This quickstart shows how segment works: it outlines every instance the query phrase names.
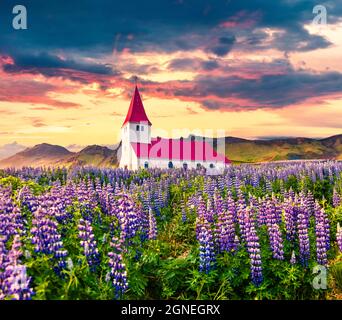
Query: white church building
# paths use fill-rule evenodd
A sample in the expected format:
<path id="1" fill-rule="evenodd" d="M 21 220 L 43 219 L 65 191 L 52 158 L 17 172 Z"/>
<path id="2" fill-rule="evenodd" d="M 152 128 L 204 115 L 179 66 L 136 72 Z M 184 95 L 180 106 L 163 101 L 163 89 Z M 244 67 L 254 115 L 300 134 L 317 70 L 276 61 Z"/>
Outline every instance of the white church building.
<path id="1" fill-rule="evenodd" d="M 120 159 L 120 167 L 132 170 L 136 170 L 140 168 L 178 168 L 193 169 L 203 167 L 213 170 L 223 170 L 231 161 L 223 154 L 218 153 L 208 141 L 204 138 L 199 141 L 195 139 L 186 139 L 182 138 L 178 139 L 154 138 L 151 137 L 151 131 L 152 123 L 148 118 L 145 111 L 138 88 L 136 85 L 127 115 L 121 129 L 121 151 L 118 155 Z"/>

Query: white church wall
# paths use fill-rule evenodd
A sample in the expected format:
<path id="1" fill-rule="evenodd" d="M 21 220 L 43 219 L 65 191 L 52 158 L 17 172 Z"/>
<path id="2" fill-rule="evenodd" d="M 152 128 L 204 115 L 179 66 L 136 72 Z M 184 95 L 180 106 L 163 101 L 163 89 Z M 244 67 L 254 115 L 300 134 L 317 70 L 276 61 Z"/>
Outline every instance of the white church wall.
<path id="1" fill-rule="evenodd" d="M 196 169 L 198 164 L 199 164 L 207 169 L 211 172 L 212 171 L 213 173 L 224 170 L 226 166 L 224 163 L 216 161 L 190 161 L 182 160 L 184 161 L 176 160 L 172 160 L 171 163 L 172 161 L 173 168 L 183 168 L 183 165 L 186 164 L 188 169 Z M 137 161 L 139 161 L 138 167 L 140 168 L 144 168 L 146 163 L 148 164 L 148 168 L 169 168 L 169 166 L 170 160 L 166 159 L 161 159 L 155 158 L 153 159 L 141 158 Z M 215 167 L 211 168 L 211 166 L 212 165 Z"/>
<path id="2" fill-rule="evenodd" d="M 124 134 L 126 138 L 127 139 L 131 142 L 136 143 L 151 143 L 151 127 L 147 122 L 143 122 L 137 123 L 136 123 L 131 122 L 127 123 L 123 129 L 124 129 Z"/>
<path id="3" fill-rule="evenodd" d="M 136 155 L 130 143 L 151 143 L 151 126 L 147 122 L 143 122 L 137 123 L 129 122 L 121 129 L 122 145 L 122 150 L 120 162 L 120 167 L 126 167 L 131 170 L 135 170 L 141 167 L 139 163 Z"/>

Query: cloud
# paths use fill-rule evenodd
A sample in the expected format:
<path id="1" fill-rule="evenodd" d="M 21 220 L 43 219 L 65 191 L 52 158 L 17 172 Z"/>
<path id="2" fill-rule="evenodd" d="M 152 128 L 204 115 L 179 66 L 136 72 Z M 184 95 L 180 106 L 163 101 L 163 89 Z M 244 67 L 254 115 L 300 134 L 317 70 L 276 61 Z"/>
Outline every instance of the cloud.
<path id="1" fill-rule="evenodd" d="M 232 50 L 233 46 L 236 43 L 236 39 L 234 35 L 229 36 L 221 37 L 220 37 L 216 42 L 213 47 L 209 47 L 208 50 L 216 55 L 221 57 L 224 56 Z"/>
<path id="2" fill-rule="evenodd" d="M 175 71 L 181 70 L 192 71 L 199 71 L 197 72 L 204 71 L 211 71 L 219 68 L 220 66 L 219 64 L 215 59 L 207 60 L 196 58 L 178 58 L 170 61 L 167 66 L 168 70 Z"/>
<path id="3" fill-rule="evenodd" d="M 318 2 L 314 0 L 299 1 L 297 2 L 285 0 L 273 1 L 257 0 L 253 1 L 247 0 L 234 1 L 212 0 L 161 1 L 157 0 L 145 1 L 136 0 L 122 1 L 101 0 L 96 2 L 89 0 L 75 0 L 71 2 L 50 1 L 48 7 L 45 0 L 36 0 L 29 5 L 29 28 L 24 32 L 18 32 L 9 27 L 4 29 L 0 34 L 0 50 L 9 53 L 16 52 L 19 47 L 24 54 L 34 49 L 37 53 L 43 50 L 53 51 L 60 50 L 82 53 L 88 56 L 97 57 L 127 50 L 134 52 L 148 52 L 152 48 L 159 51 L 172 52 L 181 50 L 188 51 L 203 47 L 203 40 L 218 38 L 217 46 L 211 46 L 211 51 L 219 56 L 227 54 L 231 48 L 234 37 L 238 34 L 250 34 L 254 29 L 273 28 L 285 31 L 285 36 L 276 40 L 278 46 L 286 46 L 286 50 L 310 50 L 310 48 L 324 47 L 328 44 L 321 36 L 309 35 L 302 26 L 311 22 L 313 18 L 312 9 Z M 323 1 L 319 3 L 327 6 L 329 14 L 329 23 L 334 23 L 341 17 L 342 11 L 338 1 Z M 17 2 L 13 0 L 0 3 L 0 20 L 5 25 L 11 26 L 12 15 L 8 14 Z M 77 62 L 67 61 L 82 70 L 90 68 L 95 72 L 103 73 L 110 72 L 105 66 L 85 66 Z M 305 47 L 298 47 L 296 42 L 307 41 Z M 224 37 L 228 30 L 234 33 L 228 36 L 229 40 Z"/>
<path id="4" fill-rule="evenodd" d="M 97 74 L 112 75 L 118 73 L 113 70 L 113 66 L 108 64 L 88 62 L 86 61 L 82 61 L 82 57 L 79 57 L 78 61 L 68 58 L 63 58 L 53 54 L 45 52 L 41 52 L 34 54 L 16 54 L 12 56 L 14 63 L 6 64 L 3 65 L 3 70 L 8 73 L 31 72 L 35 70 L 46 69 L 66 69 L 80 71 Z"/>
<path id="5" fill-rule="evenodd" d="M 264 75 L 257 79 L 245 79 L 237 77 L 218 77 L 214 78 L 202 77 L 198 77 L 193 90 L 188 93 L 197 97 L 204 97 L 212 95 L 218 98 L 232 98 L 245 99 L 255 103 L 257 108 L 268 108 L 281 107 L 303 102 L 308 99 L 314 97 L 325 97 L 334 94 L 338 94 L 342 95 L 342 74 L 337 72 L 328 72 L 320 74 L 305 72 L 292 72 L 285 74 Z M 205 105 L 208 109 L 217 109 L 217 105 L 206 102 Z M 234 104 L 231 107 L 236 108 Z M 228 104 L 225 108 L 229 108 Z"/>
<path id="6" fill-rule="evenodd" d="M 51 93 L 72 93 L 81 88 L 83 94 L 114 95 L 108 89 L 114 87 L 123 88 L 123 96 L 128 97 L 127 87 L 130 83 L 129 74 L 144 75 L 140 82 L 149 96 L 179 99 L 198 102 L 207 110 L 249 110 L 259 108 L 277 108 L 302 102 L 313 97 L 323 97 L 341 93 L 341 74 L 332 72 L 316 74 L 309 71 L 295 71 L 287 59 L 252 61 L 238 55 L 229 55 L 234 52 L 250 54 L 264 50 L 278 50 L 284 53 L 310 51 L 331 46 L 330 42 L 321 35 L 310 34 L 305 28 L 313 19 L 312 9 L 316 4 L 315 0 L 297 1 L 282 0 L 276 1 L 254 0 L 227 1 L 217 0 L 152 1 L 144 2 L 136 0 L 115 2 L 108 0 L 101 0 L 96 3 L 90 0 L 75 0 L 71 3 L 54 1 L 35 0 L 29 7 L 29 29 L 19 33 L 11 28 L 5 28 L 0 34 L 0 60 L 4 73 L 0 74 L 0 101 L 31 103 L 37 105 L 31 109 L 42 110 L 49 108 L 80 108 L 78 103 L 55 99 Z M 150 73 L 162 72 L 166 65 L 168 71 L 191 71 L 197 74 L 193 81 L 172 81 L 161 83 L 149 80 Z M 342 10 L 337 1 L 323 1 L 329 10 L 329 23 L 333 23 L 342 17 Z M 6 14 L 16 2 L 10 0 L 0 3 L 0 21 L 6 25 L 11 25 L 11 15 Z M 161 53 L 172 55 L 171 61 L 158 60 L 151 62 L 151 53 L 157 56 Z M 98 83 L 95 90 L 83 89 L 81 84 Z M 74 88 L 68 89 L 70 81 L 77 82 Z M 142 54 L 142 59 L 134 59 L 135 54 Z M 42 121 L 34 124 L 41 127 L 45 125 Z M 64 86 L 63 80 L 68 80 L 68 86 Z M 37 75 L 32 82 L 32 75 Z"/>
<path id="7" fill-rule="evenodd" d="M 63 89 L 54 85 L 37 81 L 33 81 L 28 79 L 8 79 L 0 78 L 0 101 L 25 103 L 42 104 L 64 109 L 71 108 L 77 108 L 81 106 L 73 102 L 63 101 L 49 97 L 49 93 L 53 92 L 57 92 Z M 7 110 L 6 114 L 10 114 L 11 111 Z"/>

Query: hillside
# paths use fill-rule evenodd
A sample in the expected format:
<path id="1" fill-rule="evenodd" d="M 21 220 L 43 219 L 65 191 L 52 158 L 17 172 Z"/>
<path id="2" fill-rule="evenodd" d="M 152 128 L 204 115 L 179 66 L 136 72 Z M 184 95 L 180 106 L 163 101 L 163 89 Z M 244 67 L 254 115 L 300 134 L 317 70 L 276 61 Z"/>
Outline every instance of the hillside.
<path id="1" fill-rule="evenodd" d="M 31 148 L 27 148 L 24 150 L 8 158 L 4 159 L 0 161 L 0 167 L 11 167 L 34 166 L 34 167 L 41 166 L 49 166 L 54 165 L 58 162 L 71 156 L 73 153 L 69 151 L 65 148 L 60 146 L 43 143 L 35 146 Z"/>
<path id="2" fill-rule="evenodd" d="M 68 151 L 65 147 L 46 144 L 44 143 L 35 146 L 31 148 L 28 148 L 6 159 L 0 161 L 0 168 L 9 167 L 15 167 L 30 166 L 34 167 L 43 166 L 64 166 L 69 167 L 78 165 L 83 166 L 88 165 L 100 167 L 116 167 L 118 162 L 117 159 L 117 150 L 112 150 L 106 147 L 98 146 L 97 145 L 89 146 L 76 153 Z"/>
<path id="3" fill-rule="evenodd" d="M 89 165 L 99 167 L 116 167 L 118 162 L 117 159 L 117 150 L 112 150 L 106 147 L 96 145 L 92 145 L 85 148 L 79 152 L 73 155 L 66 159 L 63 159 L 58 165 L 73 166 L 77 165 L 82 166 Z"/>
<path id="4" fill-rule="evenodd" d="M 287 160 L 310 159 L 342 159 L 342 134 L 324 139 L 294 138 L 290 138 L 267 140 L 244 140 L 231 137 L 226 137 L 226 154 L 232 161 L 239 162 L 255 162 L 272 161 Z"/>

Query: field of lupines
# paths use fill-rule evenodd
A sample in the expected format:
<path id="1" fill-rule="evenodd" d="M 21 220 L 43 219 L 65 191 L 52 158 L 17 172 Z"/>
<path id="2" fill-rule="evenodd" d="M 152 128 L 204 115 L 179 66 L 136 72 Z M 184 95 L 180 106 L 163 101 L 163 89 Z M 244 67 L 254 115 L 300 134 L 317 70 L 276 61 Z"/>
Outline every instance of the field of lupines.
<path id="1" fill-rule="evenodd" d="M 143 170 L 134 172 L 118 169 L 75 168 L 71 169 L 42 169 L 26 168 L 0 171 L 0 299 L 342 299 L 342 226 L 342 163 L 329 161 L 230 166 L 222 176 L 209 176 L 200 170 Z M 327 275 L 326 279 L 322 276 L 319 289 L 313 285 L 316 265 L 321 266 L 321 276 Z"/>

